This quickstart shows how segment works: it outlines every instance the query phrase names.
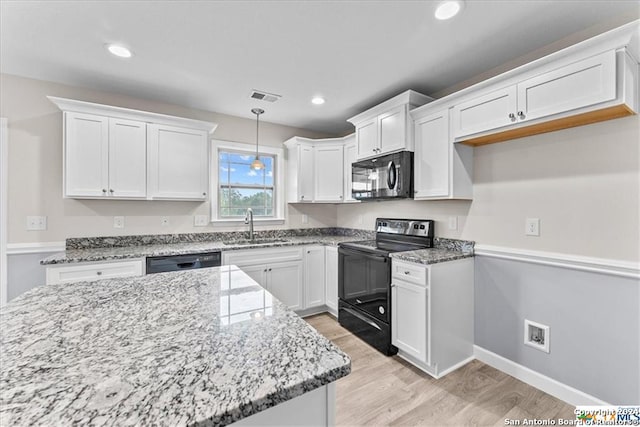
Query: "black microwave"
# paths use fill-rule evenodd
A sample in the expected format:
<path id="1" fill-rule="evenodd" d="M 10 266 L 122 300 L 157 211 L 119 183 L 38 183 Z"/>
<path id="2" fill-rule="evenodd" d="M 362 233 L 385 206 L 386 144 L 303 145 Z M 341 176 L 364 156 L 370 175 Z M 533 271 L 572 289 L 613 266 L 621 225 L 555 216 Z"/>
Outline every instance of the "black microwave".
<path id="1" fill-rule="evenodd" d="M 358 200 L 409 198 L 413 197 L 413 152 L 402 151 L 352 163 L 352 197 Z"/>

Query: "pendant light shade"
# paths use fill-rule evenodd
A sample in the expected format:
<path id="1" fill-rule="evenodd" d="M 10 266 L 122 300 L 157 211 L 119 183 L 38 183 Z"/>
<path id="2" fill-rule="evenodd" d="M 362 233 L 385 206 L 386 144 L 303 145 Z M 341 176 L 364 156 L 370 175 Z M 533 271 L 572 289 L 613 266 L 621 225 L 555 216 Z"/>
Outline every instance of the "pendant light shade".
<path id="1" fill-rule="evenodd" d="M 249 169 L 256 170 L 260 170 L 265 168 L 264 164 L 259 158 L 259 151 L 258 146 L 259 138 L 259 116 L 264 113 L 264 110 L 257 108 L 255 108 L 250 111 L 256 115 L 256 154 L 255 158 L 251 164 Z"/>

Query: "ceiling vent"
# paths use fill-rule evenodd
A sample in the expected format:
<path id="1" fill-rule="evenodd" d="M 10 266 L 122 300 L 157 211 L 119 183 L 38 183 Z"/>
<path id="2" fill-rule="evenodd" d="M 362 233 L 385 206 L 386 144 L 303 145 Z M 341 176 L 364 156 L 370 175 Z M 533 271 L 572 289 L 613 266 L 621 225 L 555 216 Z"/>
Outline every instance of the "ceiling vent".
<path id="1" fill-rule="evenodd" d="M 257 90 L 253 89 L 250 95 L 250 98 L 253 99 L 260 100 L 272 103 L 276 101 L 281 98 L 281 95 L 273 94 L 262 91 Z"/>

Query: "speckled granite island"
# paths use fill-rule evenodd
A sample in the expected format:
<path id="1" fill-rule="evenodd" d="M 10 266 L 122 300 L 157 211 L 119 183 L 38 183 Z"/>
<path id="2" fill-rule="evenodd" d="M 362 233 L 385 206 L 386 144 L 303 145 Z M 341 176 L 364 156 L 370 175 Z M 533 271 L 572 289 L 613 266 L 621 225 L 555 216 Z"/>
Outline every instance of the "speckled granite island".
<path id="1" fill-rule="evenodd" d="M 334 401 L 334 381 L 350 373 L 351 359 L 235 266 L 221 267 L 127 278 L 38 287 L 15 299 L 0 310 L 0 425 L 216 425 L 331 424 Z"/>

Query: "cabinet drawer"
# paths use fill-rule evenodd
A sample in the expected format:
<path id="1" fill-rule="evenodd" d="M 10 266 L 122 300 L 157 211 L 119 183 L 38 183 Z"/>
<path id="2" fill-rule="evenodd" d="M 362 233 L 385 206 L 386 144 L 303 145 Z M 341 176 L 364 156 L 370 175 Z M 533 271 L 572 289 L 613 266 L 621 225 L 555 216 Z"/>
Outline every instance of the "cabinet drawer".
<path id="1" fill-rule="evenodd" d="M 428 285 L 427 267 L 418 264 L 392 260 L 392 278 L 424 286 Z"/>
<path id="2" fill-rule="evenodd" d="M 48 267 L 46 270 L 46 284 L 70 283 L 84 281 L 90 281 L 111 278 L 138 276 L 143 275 L 143 264 L 142 260 L 135 260 L 133 261 L 128 261 L 108 263 L 86 263 L 70 265 Z"/>
<path id="3" fill-rule="evenodd" d="M 275 262 L 281 262 L 301 260 L 303 256 L 303 247 L 292 247 L 283 249 L 277 248 L 255 249 L 243 250 L 224 252 L 223 255 L 223 265 L 232 265 L 243 266 L 261 264 L 267 264 Z"/>

